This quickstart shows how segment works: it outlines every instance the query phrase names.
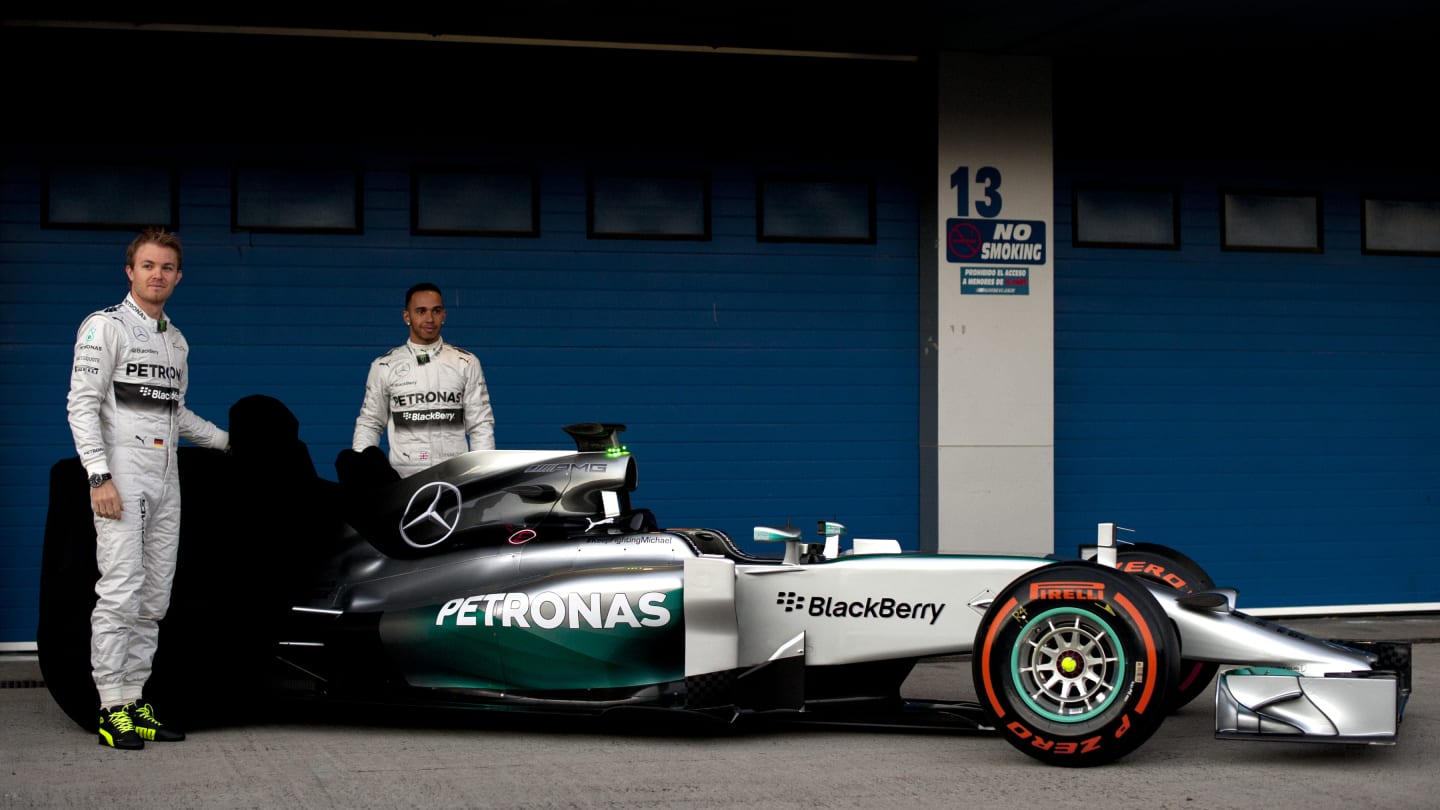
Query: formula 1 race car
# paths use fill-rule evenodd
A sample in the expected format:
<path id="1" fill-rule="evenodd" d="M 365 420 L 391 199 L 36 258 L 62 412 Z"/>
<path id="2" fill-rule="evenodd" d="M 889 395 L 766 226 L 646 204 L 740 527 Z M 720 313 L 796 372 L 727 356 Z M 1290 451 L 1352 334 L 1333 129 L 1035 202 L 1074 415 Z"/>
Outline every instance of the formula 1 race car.
<path id="1" fill-rule="evenodd" d="M 752 715 L 935 726 L 995 734 L 1037 760 L 1065 767 L 1111 762 L 1140 746 L 1172 711 L 1206 691 L 1215 676 L 1217 738 L 1384 744 L 1394 742 L 1410 688 L 1409 644 L 1323 641 L 1236 611 L 1234 591 L 1215 587 L 1197 563 L 1162 545 L 1116 545 L 1113 525 L 1102 524 L 1096 544 L 1073 558 L 904 554 L 890 541 L 857 541 L 842 549 L 843 526 L 821 521 L 814 536 L 786 528 L 757 528 L 754 539 L 784 550 L 773 558 L 752 556 L 714 528 L 661 528 L 652 513 L 633 504 L 638 464 L 618 439 L 621 424 L 570 425 L 575 451 L 478 451 L 400 480 L 378 449 L 340 453 L 337 484 L 317 478 L 289 409 L 267 397 L 249 397 L 231 410 L 232 453 L 181 448 L 184 523 L 174 595 L 148 692 L 181 725 L 204 725 L 215 695 L 267 693 L 311 700 L 589 714 L 660 708 L 730 722 Z M 96 698 L 88 669 L 88 615 L 96 573 L 83 470 L 70 458 L 52 470 L 38 637 L 42 673 L 58 704 L 84 728 L 94 729 Z M 900 688 L 920 658 L 970 654 L 978 703 L 914 700 Z"/>

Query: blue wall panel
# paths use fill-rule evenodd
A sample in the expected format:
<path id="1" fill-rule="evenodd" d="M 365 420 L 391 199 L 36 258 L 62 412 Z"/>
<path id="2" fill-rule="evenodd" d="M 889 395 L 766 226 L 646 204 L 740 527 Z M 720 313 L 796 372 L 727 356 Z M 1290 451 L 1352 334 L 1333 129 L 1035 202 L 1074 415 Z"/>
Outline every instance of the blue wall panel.
<path id="1" fill-rule="evenodd" d="M 1440 188 L 1423 174 L 1398 176 L 1320 164 L 1284 170 L 1173 163 L 1136 167 L 1117 160 L 1105 166 L 1064 166 L 1056 189 L 1056 479 L 1057 549 L 1093 541 L 1096 522 L 1111 521 L 1139 530 L 1131 538 L 1175 545 L 1205 565 L 1219 583 L 1241 589 L 1241 607 L 1389 604 L 1440 601 L 1440 274 L 1435 257 L 1362 256 L 1359 241 L 1360 198 L 1367 193 L 1436 193 Z M 1182 188 L 1180 251 L 1077 248 L 1070 244 L 1072 182 L 1173 183 Z M 1324 207 L 1324 253 L 1268 253 L 1220 251 L 1220 189 L 1257 186 L 1321 190 Z"/>
<path id="2" fill-rule="evenodd" d="M 185 275 L 168 309 L 193 346 L 189 407 L 223 426 L 230 403 L 253 392 L 277 396 L 295 412 L 319 473 L 333 479 L 333 459 L 349 442 L 369 361 L 406 337 L 400 314 L 404 288 L 422 279 L 442 285 L 450 312 L 445 337 L 478 353 L 490 382 L 500 449 L 570 447 L 561 425 L 592 420 L 623 422 L 642 477 L 635 501 L 654 510 L 663 524 L 716 526 L 747 542 L 752 525 L 834 519 L 865 536 L 892 536 L 917 547 L 917 257 L 914 177 L 893 163 L 786 164 L 785 169 L 875 176 L 879 190 L 877 244 L 770 244 L 755 241 L 755 176 L 775 167 L 657 159 L 641 161 L 476 153 L 333 152 L 191 148 L 172 155 L 180 176 L 180 233 L 185 241 Z M 74 331 L 85 315 L 124 297 L 123 251 L 132 233 L 39 228 L 39 152 L 14 147 L 0 165 L 0 371 L 14 403 L 0 415 L 0 642 L 33 640 L 48 468 L 74 452 L 63 412 Z M 350 161 L 364 170 L 364 233 L 357 235 L 233 233 L 230 224 L 231 163 L 255 157 Z M 446 158 L 473 165 L 530 167 L 540 171 L 541 233 L 539 239 L 410 235 L 410 165 Z M 586 172 L 619 166 L 654 171 L 706 171 L 713 185 L 713 239 L 707 242 L 586 239 Z"/>

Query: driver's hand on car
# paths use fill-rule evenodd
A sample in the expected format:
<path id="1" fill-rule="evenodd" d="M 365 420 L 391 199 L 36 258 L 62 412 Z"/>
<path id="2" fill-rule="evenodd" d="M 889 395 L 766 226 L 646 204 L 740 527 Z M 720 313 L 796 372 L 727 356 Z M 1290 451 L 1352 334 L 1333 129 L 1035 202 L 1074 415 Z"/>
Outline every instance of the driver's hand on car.
<path id="1" fill-rule="evenodd" d="M 102 518 L 119 519 L 123 510 L 122 502 L 113 480 L 106 480 L 101 485 L 90 490 L 90 497 L 94 514 Z"/>

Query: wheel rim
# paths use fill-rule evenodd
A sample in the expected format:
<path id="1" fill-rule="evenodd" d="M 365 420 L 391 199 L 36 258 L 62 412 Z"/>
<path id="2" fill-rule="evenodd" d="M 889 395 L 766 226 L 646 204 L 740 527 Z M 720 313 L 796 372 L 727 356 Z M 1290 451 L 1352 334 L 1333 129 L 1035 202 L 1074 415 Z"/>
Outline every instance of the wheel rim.
<path id="1" fill-rule="evenodd" d="M 1074 608 L 1061 608 L 1044 612 L 1027 622 L 1017 638 L 1013 648 L 1012 671 L 1016 691 L 1030 709 L 1051 720 L 1064 723 L 1081 723 L 1102 714 L 1120 693 L 1126 669 L 1124 650 L 1111 625 L 1094 613 Z"/>

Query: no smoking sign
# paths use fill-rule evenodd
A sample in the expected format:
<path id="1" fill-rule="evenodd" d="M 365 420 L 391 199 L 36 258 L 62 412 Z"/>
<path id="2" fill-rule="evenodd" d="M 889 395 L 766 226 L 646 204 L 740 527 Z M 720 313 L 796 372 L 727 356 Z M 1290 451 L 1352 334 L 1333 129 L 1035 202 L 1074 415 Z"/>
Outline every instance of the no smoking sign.
<path id="1" fill-rule="evenodd" d="M 1027 221 L 950 218 L 946 224 L 946 245 L 947 261 L 952 263 L 1036 265 L 1045 264 L 1045 223 L 1041 221 Z"/>

